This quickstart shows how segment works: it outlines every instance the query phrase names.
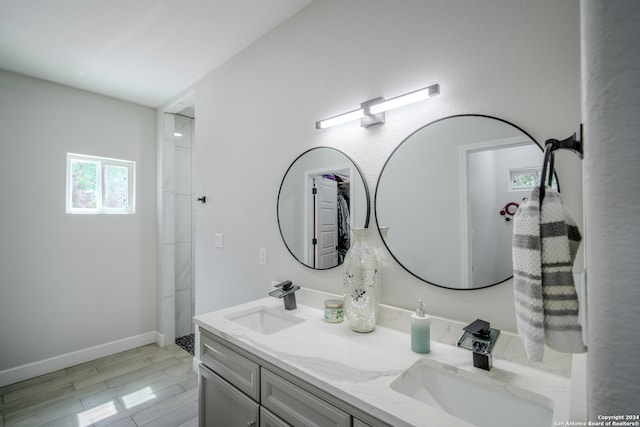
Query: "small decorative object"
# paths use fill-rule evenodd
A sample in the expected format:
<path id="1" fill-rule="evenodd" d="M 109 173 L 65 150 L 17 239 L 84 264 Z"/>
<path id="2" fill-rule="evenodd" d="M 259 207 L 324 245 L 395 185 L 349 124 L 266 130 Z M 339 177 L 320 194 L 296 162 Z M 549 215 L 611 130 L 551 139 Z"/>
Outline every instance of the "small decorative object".
<path id="1" fill-rule="evenodd" d="M 334 299 L 329 299 L 324 302 L 324 318 L 326 322 L 333 323 L 337 323 L 342 322 L 344 317 L 343 302 L 342 300 Z"/>
<path id="2" fill-rule="evenodd" d="M 510 222 L 515 214 L 519 206 L 519 204 L 515 202 L 510 202 L 505 205 L 503 209 L 501 209 L 499 213 L 500 215 L 506 217 L 504 218 L 506 222 Z"/>
<path id="3" fill-rule="evenodd" d="M 343 279 L 344 293 L 344 310 L 351 329 L 356 332 L 369 332 L 374 331 L 379 310 L 380 288 L 380 272 L 378 260 L 375 251 L 368 238 L 368 229 L 362 228 L 352 228 L 352 234 L 351 245 L 345 257 L 343 265 L 344 269 Z"/>

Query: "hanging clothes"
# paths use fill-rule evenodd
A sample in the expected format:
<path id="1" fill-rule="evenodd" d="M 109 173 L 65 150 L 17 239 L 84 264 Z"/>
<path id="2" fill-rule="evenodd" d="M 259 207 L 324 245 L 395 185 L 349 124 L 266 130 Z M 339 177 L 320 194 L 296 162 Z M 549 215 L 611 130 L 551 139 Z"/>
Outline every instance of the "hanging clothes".
<path id="1" fill-rule="evenodd" d="M 338 264 L 342 263 L 350 245 L 350 218 L 348 188 L 348 183 L 346 186 L 342 185 L 339 185 L 337 200 L 338 226 Z"/>

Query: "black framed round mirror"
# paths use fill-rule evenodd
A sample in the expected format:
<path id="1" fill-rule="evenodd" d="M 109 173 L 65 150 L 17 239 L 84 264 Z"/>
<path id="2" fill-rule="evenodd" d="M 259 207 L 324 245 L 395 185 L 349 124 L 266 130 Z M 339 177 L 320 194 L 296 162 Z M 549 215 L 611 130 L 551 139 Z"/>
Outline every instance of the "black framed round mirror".
<path id="1" fill-rule="evenodd" d="M 365 179 L 358 166 L 343 152 L 331 147 L 315 147 L 303 153 L 295 159 L 287 170 L 282 181 L 278 195 L 277 210 L 278 223 L 281 235 L 288 250 L 298 261 L 307 267 L 320 270 L 333 268 L 341 264 L 350 245 L 350 228 L 368 228 L 370 213 L 370 198 Z"/>
<path id="2" fill-rule="evenodd" d="M 512 217 L 518 206 L 538 182 L 543 160 L 543 149 L 530 135 L 515 125 L 499 118 L 481 115 L 458 115 L 441 119 L 425 125 L 408 136 L 394 151 L 384 165 L 377 184 L 375 198 L 375 215 L 383 242 L 399 264 L 418 279 L 439 286 L 454 289 L 479 289 L 503 282 L 512 277 L 513 271 L 511 256 Z"/>

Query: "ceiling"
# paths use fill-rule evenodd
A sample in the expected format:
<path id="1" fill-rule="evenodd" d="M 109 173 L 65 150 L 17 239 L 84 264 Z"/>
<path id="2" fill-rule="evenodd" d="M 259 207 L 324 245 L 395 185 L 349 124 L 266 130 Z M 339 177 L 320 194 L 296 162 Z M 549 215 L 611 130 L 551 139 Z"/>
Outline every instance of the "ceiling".
<path id="1" fill-rule="evenodd" d="M 199 79 L 309 4 L 311 0 L 33 0 L 0 0 L 0 68 L 38 78 L 156 108 L 173 98 Z"/>

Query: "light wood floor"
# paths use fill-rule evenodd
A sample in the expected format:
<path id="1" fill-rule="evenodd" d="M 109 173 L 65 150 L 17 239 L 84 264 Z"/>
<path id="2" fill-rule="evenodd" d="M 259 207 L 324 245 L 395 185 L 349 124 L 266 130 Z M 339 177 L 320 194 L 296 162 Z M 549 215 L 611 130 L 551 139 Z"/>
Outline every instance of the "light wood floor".
<path id="1" fill-rule="evenodd" d="M 29 427 L 41 426 L 80 427 L 96 426 L 129 427 L 151 426 L 184 427 L 197 426 L 198 397 L 197 376 L 192 369 L 192 355 L 174 344 L 163 348 L 151 344 L 58 371 L 32 379 L 0 388 L 0 427 L 24 426 Z"/>

